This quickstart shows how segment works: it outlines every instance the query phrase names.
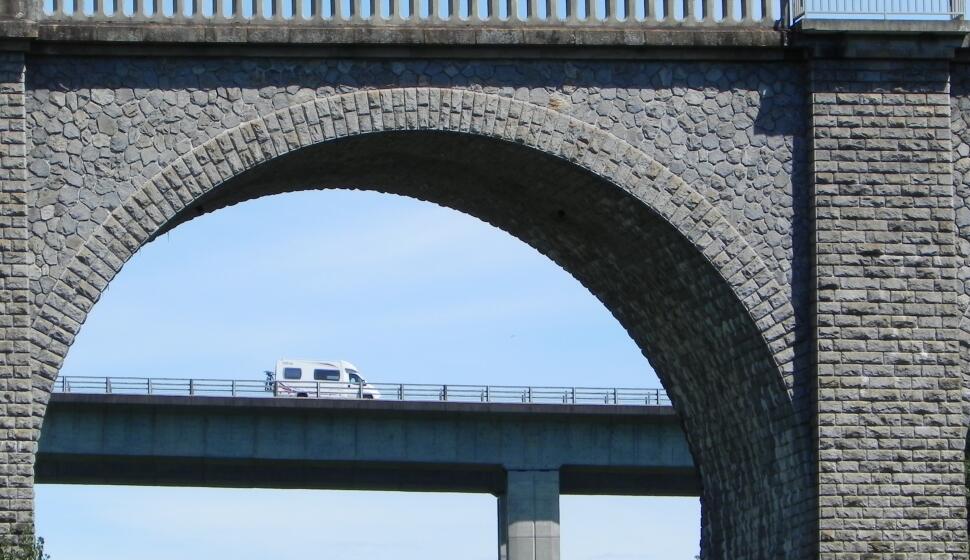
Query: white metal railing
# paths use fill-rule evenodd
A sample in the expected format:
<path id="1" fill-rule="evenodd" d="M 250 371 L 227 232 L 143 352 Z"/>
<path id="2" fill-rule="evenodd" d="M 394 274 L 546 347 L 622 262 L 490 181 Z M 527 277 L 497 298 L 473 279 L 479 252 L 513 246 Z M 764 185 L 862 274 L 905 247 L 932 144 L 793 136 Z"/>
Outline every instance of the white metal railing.
<path id="1" fill-rule="evenodd" d="M 296 24 L 444 25 L 471 26 L 509 25 L 522 26 L 604 25 L 613 26 L 718 25 L 771 26 L 781 19 L 781 9 L 785 0 L 36 0 L 43 3 L 43 19 L 48 20 L 131 23 L 138 22 L 152 23 L 263 24 L 277 23 Z"/>
<path id="2" fill-rule="evenodd" d="M 965 0 L 793 0 L 793 21 L 804 19 L 874 20 L 940 21 L 964 18 L 966 7 Z"/>
<path id="3" fill-rule="evenodd" d="M 298 382 L 247 380 L 154 378 L 73 376 L 61 376 L 55 381 L 54 392 L 62 393 L 187 396 L 230 396 L 234 397 L 364 399 L 372 398 L 376 390 L 380 400 L 503 403 L 618 405 L 642 405 L 667 406 L 671 404 L 664 389 L 626 388 L 548 387 L 513 386 L 375 383 L 367 385 L 304 381 Z"/>
<path id="4" fill-rule="evenodd" d="M 936 21 L 965 18 L 966 0 L 35 0 L 43 4 L 42 17 L 46 20 L 73 22 L 251 24 L 385 25 L 484 26 L 586 26 L 653 27 L 693 25 L 702 26 L 773 26 L 782 20 L 796 22 L 803 19 L 918 20 Z"/>

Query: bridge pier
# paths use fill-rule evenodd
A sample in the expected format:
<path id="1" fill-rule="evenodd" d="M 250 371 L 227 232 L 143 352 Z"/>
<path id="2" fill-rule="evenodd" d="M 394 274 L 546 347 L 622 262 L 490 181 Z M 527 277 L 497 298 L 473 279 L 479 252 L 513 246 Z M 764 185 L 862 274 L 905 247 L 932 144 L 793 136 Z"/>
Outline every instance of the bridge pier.
<path id="1" fill-rule="evenodd" d="M 508 470 L 506 492 L 498 497 L 498 560 L 558 560 L 560 555 L 559 504 L 559 470 Z"/>
<path id="2" fill-rule="evenodd" d="M 965 431 L 963 427 L 957 270 L 949 83 L 950 69 L 946 61 L 823 61 L 813 63 L 811 83 L 815 177 L 817 311 L 816 316 L 819 558 L 892 558 L 916 554 L 944 558 L 967 558 L 963 468 Z"/>

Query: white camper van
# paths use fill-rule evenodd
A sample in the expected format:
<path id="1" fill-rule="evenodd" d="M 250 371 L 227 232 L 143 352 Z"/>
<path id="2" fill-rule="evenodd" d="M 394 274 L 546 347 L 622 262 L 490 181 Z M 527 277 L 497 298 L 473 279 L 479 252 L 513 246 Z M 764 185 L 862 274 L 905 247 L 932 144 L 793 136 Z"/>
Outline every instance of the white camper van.
<path id="1" fill-rule="evenodd" d="M 380 399 L 381 395 L 377 389 L 367 383 L 353 364 L 345 361 L 279 360 L 276 364 L 275 371 L 267 372 L 267 388 L 277 397 L 346 398 Z"/>

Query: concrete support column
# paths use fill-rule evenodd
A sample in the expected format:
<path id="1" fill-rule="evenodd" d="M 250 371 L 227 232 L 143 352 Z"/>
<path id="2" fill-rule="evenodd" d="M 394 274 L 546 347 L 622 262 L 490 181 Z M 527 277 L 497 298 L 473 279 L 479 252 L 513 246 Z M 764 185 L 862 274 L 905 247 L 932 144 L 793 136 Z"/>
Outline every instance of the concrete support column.
<path id="1" fill-rule="evenodd" d="M 498 497 L 498 560 L 558 560 L 560 556 L 559 509 L 559 472 L 555 470 L 509 470 L 507 480 L 506 493 Z"/>
<path id="2" fill-rule="evenodd" d="M 948 62 L 944 61 L 837 61 L 813 61 L 811 87 L 814 172 L 816 307 L 819 558 L 823 560 L 872 560 L 905 558 L 966 559 L 967 543 L 963 456 L 964 441 L 956 279 L 957 275 Z"/>
<path id="3" fill-rule="evenodd" d="M 20 53 L 0 54 L 0 534 L 31 530 L 33 515 L 33 465 L 34 433 L 31 412 L 32 394 L 29 329 L 30 323 L 26 182 L 26 152 L 24 76 L 24 56 Z"/>

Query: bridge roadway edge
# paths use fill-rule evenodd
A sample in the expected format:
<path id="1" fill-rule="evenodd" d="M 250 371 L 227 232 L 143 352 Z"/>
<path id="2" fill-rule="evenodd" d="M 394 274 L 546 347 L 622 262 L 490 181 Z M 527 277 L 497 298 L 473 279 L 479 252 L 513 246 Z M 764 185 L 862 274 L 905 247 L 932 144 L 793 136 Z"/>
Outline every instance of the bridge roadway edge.
<path id="1" fill-rule="evenodd" d="M 506 470 L 560 469 L 563 494 L 699 495 L 699 480 L 673 408 L 662 406 L 623 406 L 370 401 L 348 400 L 57 394 L 52 397 L 47 427 L 41 438 L 36 468 L 38 483 L 202 485 L 206 486 L 487 492 L 502 494 Z M 334 443 L 333 454 L 314 455 L 287 446 L 309 447 L 310 434 L 278 434 L 285 426 L 331 434 L 341 431 L 353 439 L 320 439 Z M 193 447 L 191 433 L 202 425 L 206 441 L 229 440 L 235 448 Z M 395 436 L 367 452 L 369 429 Z M 286 440 L 271 448 L 259 446 L 259 437 Z M 152 443 L 111 446 L 112 438 Z M 571 437 L 587 443 L 572 451 Z M 471 440 L 482 441 L 482 449 L 466 445 Z M 412 454 L 401 451 L 400 445 L 416 447 Z"/>

